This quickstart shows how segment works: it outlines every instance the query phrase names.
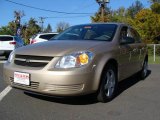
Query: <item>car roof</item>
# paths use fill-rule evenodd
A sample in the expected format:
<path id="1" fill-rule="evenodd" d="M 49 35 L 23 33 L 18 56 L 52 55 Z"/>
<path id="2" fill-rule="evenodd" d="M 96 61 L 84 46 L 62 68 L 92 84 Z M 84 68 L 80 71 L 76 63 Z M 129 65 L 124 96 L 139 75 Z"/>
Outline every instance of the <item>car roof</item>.
<path id="1" fill-rule="evenodd" d="M 81 25 L 95 25 L 99 24 L 103 25 L 104 23 L 104 25 L 109 24 L 114 24 L 119 26 L 124 25 L 129 26 L 129 25 L 125 23 L 115 22 L 104 22 L 106 23 L 100 22 L 96 22 L 98 23 L 94 23 L 82 24 L 78 24 Z M 76 26 L 76 25 L 75 24 L 75 26 Z"/>
<path id="2" fill-rule="evenodd" d="M 53 34 L 60 34 L 57 32 L 52 32 L 50 33 L 39 33 L 36 35 L 40 35 Z"/>

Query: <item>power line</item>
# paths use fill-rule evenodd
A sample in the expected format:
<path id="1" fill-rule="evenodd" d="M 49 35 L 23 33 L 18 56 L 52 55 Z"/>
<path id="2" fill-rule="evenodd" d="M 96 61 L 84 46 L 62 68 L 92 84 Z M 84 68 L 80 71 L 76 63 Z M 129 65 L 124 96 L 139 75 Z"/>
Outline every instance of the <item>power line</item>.
<path id="1" fill-rule="evenodd" d="M 97 5 L 94 3 L 86 5 L 85 5 L 73 10 L 74 11 L 78 11 L 83 9 L 83 10 L 92 6 L 93 5 Z"/>
<path id="2" fill-rule="evenodd" d="M 42 17 L 46 19 L 51 18 L 76 18 L 85 17 L 89 17 L 89 15 L 84 15 L 86 16 L 70 16 L 58 17 Z"/>
<path id="3" fill-rule="evenodd" d="M 41 33 L 43 30 L 43 28 L 44 20 L 47 18 L 43 17 L 39 17 L 41 26 Z"/>
<path id="4" fill-rule="evenodd" d="M 15 4 L 26 7 L 34 9 L 43 11 L 56 13 L 63 14 L 89 14 L 87 15 L 92 14 L 94 13 L 71 13 L 67 12 L 57 11 L 46 9 L 36 7 L 24 4 L 19 3 L 9 0 L 5 0 L 5 1 Z"/>

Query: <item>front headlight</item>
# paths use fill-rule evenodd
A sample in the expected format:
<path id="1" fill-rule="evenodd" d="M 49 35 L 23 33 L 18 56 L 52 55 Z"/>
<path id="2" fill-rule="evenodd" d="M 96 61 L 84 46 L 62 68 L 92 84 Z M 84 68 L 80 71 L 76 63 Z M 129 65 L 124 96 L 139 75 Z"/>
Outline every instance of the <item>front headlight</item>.
<path id="1" fill-rule="evenodd" d="M 55 67 L 58 68 L 72 68 L 84 66 L 91 62 L 91 61 L 93 58 L 93 53 L 88 51 L 81 51 L 83 52 L 78 52 L 71 54 L 65 56 L 60 59 L 57 63 Z"/>
<path id="2" fill-rule="evenodd" d="M 8 61 L 10 64 L 12 62 L 14 55 L 14 51 L 12 51 L 9 56 Z"/>

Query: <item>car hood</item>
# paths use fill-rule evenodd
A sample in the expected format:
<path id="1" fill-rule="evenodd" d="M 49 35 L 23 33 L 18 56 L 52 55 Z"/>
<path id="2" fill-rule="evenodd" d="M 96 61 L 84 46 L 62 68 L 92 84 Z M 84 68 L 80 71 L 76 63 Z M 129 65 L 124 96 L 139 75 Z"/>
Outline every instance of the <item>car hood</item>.
<path id="1" fill-rule="evenodd" d="M 63 40 L 56 40 L 58 41 L 54 40 L 56 41 L 50 41 L 38 43 L 31 45 L 27 45 L 27 46 L 16 49 L 16 54 L 27 55 L 45 56 L 64 56 L 64 55 L 79 51 L 89 50 L 89 49 L 94 47 L 96 46 L 104 43 L 104 41 L 100 42 L 102 41 L 83 41 L 85 40 L 79 41 Z"/>

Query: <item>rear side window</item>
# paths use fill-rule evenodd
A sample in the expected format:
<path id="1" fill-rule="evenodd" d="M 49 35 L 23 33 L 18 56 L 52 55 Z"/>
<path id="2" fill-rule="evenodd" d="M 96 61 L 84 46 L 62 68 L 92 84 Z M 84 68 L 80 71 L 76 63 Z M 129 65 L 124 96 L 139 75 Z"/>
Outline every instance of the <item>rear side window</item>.
<path id="1" fill-rule="evenodd" d="M 140 36 L 137 31 L 132 28 L 124 27 L 121 29 L 120 36 L 120 40 L 123 41 L 123 38 L 128 37 L 129 37 L 135 40 L 135 43 L 141 43 L 141 39 Z"/>
<path id="2" fill-rule="evenodd" d="M 131 34 L 131 35 L 135 40 L 136 43 L 141 43 L 141 39 L 140 36 L 137 31 L 131 28 L 130 30 Z"/>
<path id="3" fill-rule="evenodd" d="M 57 34 L 48 34 L 44 35 L 40 35 L 39 39 L 40 38 L 48 40 L 55 36 Z"/>
<path id="4" fill-rule="evenodd" d="M 13 37 L 4 36 L 0 36 L 0 41 L 12 41 L 13 39 Z"/>

